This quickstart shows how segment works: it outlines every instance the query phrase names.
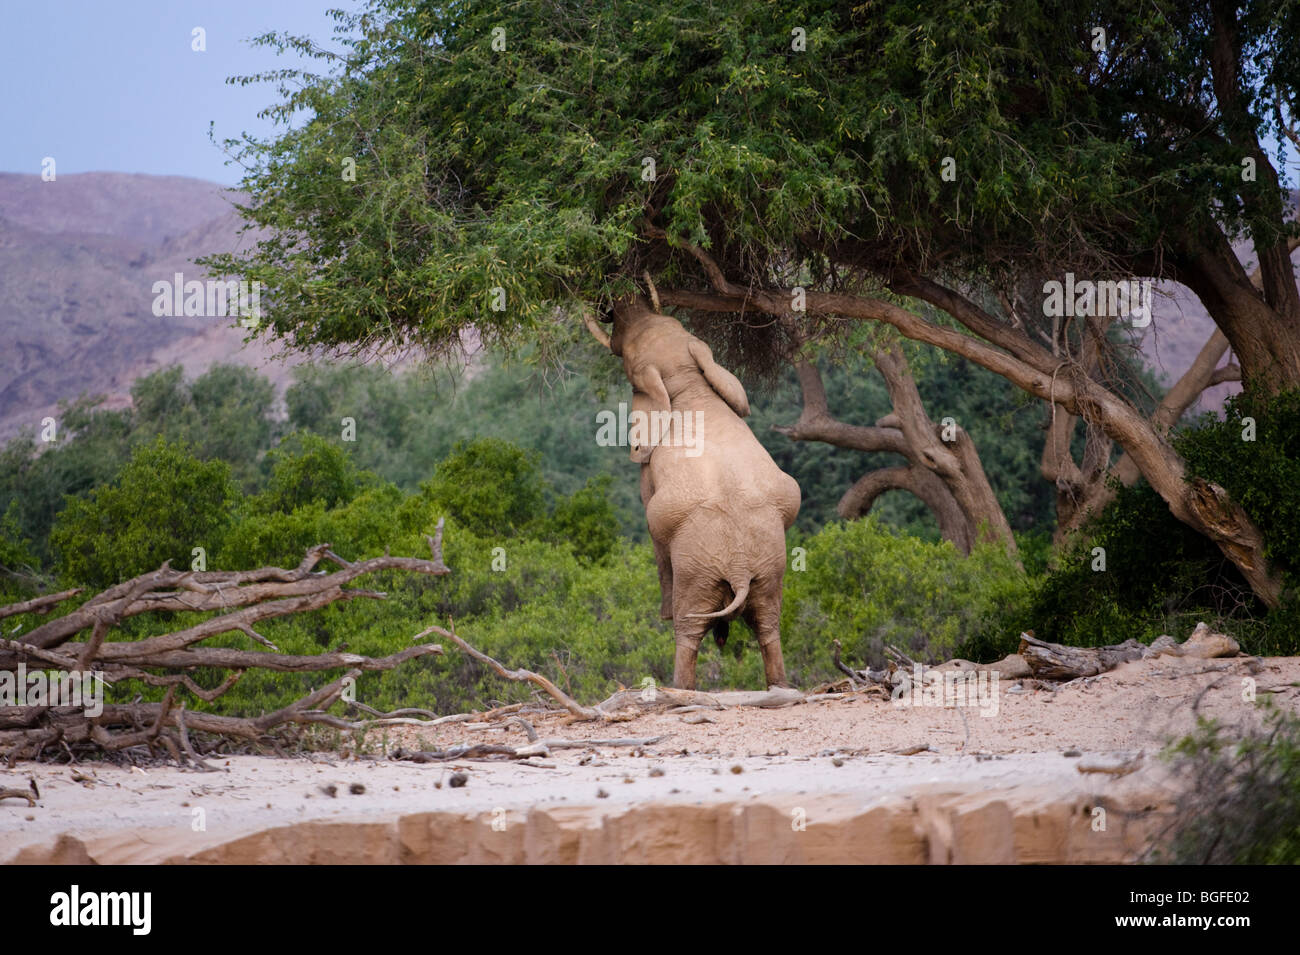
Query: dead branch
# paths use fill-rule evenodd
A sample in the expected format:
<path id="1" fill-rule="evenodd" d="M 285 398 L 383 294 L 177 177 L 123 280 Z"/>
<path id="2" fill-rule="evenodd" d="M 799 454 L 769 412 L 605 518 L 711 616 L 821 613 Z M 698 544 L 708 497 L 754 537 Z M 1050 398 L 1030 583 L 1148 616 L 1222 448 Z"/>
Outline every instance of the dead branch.
<path id="1" fill-rule="evenodd" d="M 841 661 L 841 651 L 842 647 L 841 642 L 837 639 L 832 640 L 832 660 L 836 668 L 847 675 L 853 686 L 866 685 L 868 681 L 864 680 L 858 672 L 851 669 Z"/>
<path id="2" fill-rule="evenodd" d="M 1040 640 L 1028 633 L 1022 633 L 1019 653 L 1029 666 L 1035 677 L 1053 680 L 1067 680 L 1096 675 L 1114 668 L 1121 663 L 1142 658 L 1147 649 L 1135 640 L 1130 639 L 1119 645 L 1093 648 L 1069 647 Z"/>
<path id="3" fill-rule="evenodd" d="M 725 708 L 724 704 L 714 696 L 700 691 L 679 689 L 668 687 L 655 686 L 647 689 L 621 689 L 597 705 L 596 709 L 610 719 L 620 711 L 633 707 L 642 711 L 661 708 L 693 706 L 716 710 Z"/>
<path id="4" fill-rule="evenodd" d="M 29 789 L 7 788 L 0 788 L 0 800 L 8 798 L 21 798 L 27 801 L 29 808 L 35 806 L 40 797 L 34 779 L 29 779 Z"/>
<path id="5" fill-rule="evenodd" d="M 400 748 L 390 754 L 390 758 L 418 763 L 476 759 L 498 756 L 521 760 L 548 755 L 551 749 L 583 749 L 603 747 L 641 747 L 651 745 L 662 740 L 664 736 L 655 737 L 583 740 L 550 739 L 534 741 L 525 746 L 515 747 L 502 744 L 461 744 L 441 750 L 421 751 L 410 751 Z"/>
<path id="6" fill-rule="evenodd" d="M 515 682 L 530 682 L 538 686 L 575 716 L 585 720 L 603 719 L 606 715 L 597 708 L 582 706 L 562 691 L 544 676 L 525 669 L 510 670 L 496 660 L 472 647 L 452 631 L 433 626 L 420 633 L 413 639 L 418 640 L 434 632 L 452 642 L 473 658 L 487 665 L 502 677 Z"/>
<path id="7" fill-rule="evenodd" d="M 80 587 L 56 593 L 42 596 L 0 607 L 0 619 L 10 616 L 26 613 L 35 613 L 42 614 L 48 612 L 53 606 L 82 592 Z"/>
<path id="8" fill-rule="evenodd" d="M 911 670 L 919 666 L 916 662 L 902 651 L 893 645 L 886 645 L 884 648 L 885 655 L 896 662 L 899 665 Z"/>

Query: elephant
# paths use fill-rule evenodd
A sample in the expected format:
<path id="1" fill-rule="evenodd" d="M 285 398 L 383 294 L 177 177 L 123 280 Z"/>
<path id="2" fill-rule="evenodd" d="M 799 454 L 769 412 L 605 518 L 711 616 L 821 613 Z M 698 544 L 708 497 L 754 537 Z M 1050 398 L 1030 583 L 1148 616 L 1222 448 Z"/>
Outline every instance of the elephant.
<path id="1" fill-rule="evenodd" d="M 622 359 L 627 377 L 633 387 L 632 420 L 662 422 L 663 434 L 633 428 L 632 460 L 641 464 L 641 495 L 653 544 L 661 589 L 660 617 L 673 620 L 675 647 L 673 686 L 695 690 L 698 648 L 710 628 L 719 647 L 725 644 L 731 619 L 742 618 L 758 638 L 768 686 L 787 686 L 779 629 L 786 558 L 785 532 L 792 526 L 800 507 L 801 492 L 797 482 L 778 467 L 744 421 L 750 410 L 744 387 L 736 377 L 714 361 L 709 347 L 673 318 L 653 310 L 642 297 L 616 302 L 607 346 Z"/>

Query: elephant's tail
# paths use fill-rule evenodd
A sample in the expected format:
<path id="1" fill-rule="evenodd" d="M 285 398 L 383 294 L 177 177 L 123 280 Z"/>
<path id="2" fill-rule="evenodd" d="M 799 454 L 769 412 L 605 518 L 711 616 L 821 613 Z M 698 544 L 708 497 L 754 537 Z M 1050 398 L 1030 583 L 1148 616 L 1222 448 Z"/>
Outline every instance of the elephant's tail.
<path id="1" fill-rule="evenodd" d="M 729 581 L 735 592 L 735 597 L 729 605 L 720 611 L 705 613 L 696 613 L 688 614 L 687 617 L 709 619 L 730 617 L 744 605 L 750 589 L 750 580 L 746 578 L 740 581 Z"/>

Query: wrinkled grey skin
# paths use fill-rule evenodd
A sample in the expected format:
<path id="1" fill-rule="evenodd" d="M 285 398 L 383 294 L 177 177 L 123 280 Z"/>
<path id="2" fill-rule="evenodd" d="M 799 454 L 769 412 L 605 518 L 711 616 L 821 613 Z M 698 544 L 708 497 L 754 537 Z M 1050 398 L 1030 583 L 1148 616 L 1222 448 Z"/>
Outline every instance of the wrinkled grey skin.
<path id="1" fill-rule="evenodd" d="M 697 652 L 705 633 L 711 628 L 720 647 L 725 640 L 729 621 L 740 617 L 758 637 L 768 686 L 788 686 L 780 644 L 779 624 L 786 559 L 785 533 L 799 512 L 801 493 L 795 480 L 780 470 L 743 420 L 750 409 L 744 388 L 735 376 L 714 362 L 707 346 L 671 317 L 656 313 L 640 298 L 615 307 L 610 347 L 621 358 L 634 391 L 632 411 L 694 412 L 700 429 L 698 457 L 690 455 L 676 427 L 657 447 L 632 449 L 632 459 L 642 463 L 641 494 L 655 551 L 662 593 L 661 617 L 673 620 L 675 637 L 674 686 L 695 689 Z"/>

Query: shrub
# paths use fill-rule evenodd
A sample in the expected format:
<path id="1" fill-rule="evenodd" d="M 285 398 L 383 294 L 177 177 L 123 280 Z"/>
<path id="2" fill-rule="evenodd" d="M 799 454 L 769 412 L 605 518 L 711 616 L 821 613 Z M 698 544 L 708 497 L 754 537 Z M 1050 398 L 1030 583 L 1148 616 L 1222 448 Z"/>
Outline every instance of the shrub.
<path id="1" fill-rule="evenodd" d="M 1151 854 L 1152 861 L 1195 864 L 1300 864 L 1300 718 L 1269 703 L 1262 727 L 1238 740 L 1226 739 L 1223 728 L 1212 721 L 1201 721 L 1196 732 L 1171 747 L 1165 755 L 1184 782 L 1173 825 L 1158 841 Z"/>
<path id="2" fill-rule="evenodd" d="M 289 513 L 299 507 L 319 501 L 328 509 L 350 502 L 356 496 L 360 483 L 358 471 L 347 454 L 338 445 L 310 432 L 296 432 L 268 454 L 271 475 L 259 502 L 265 509 Z"/>
<path id="3" fill-rule="evenodd" d="M 218 565 L 225 569 L 251 569 L 269 565 L 291 567 L 298 564 L 309 547 L 328 542 L 339 556 L 351 561 L 381 554 L 386 545 L 409 530 L 405 496 L 393 485 L 385 484 L 369 488 L 341 506 L 330 508 L 318 497 L 287 512 L 253 507 L 246 508 L 227 535 L 218 555 Z M 427 554 L 427 547 L 421 542 L 420 551 Z"/>
<path id="4" fill-rule="evenodd" d="M 1191 630 L 1199 616 L 1225 622 L 1264 614 L 1243 578 L 1214 543 L 1173 517 L 1164 501 L 1145 483 L 1118 490 L 1116 497 L 1062 553 L 1058 567 L 1045 581 L 1030 613 L 1032 624 L 1040 638 L 1071 645 L 1094 646 L 1116 643 L 1131 638 L 1148 642 L 1163 631 Z M 1104 569 L 1094 570 L 1094 565 L 1104 557 Z"/>
<path id="5" fill-rule="evenodd" d="M 70 499 L 52 528 L 51 541 L 61 572 L 71 580 L 101 588 L 153 569 L 170 559 L 176 568 L 189 567 L 193 547 L 203 547 L 210 554 L 221 545 L 238 492 L 232 481 L 228 465 L 220 461 L 199 462 L 184 443 L 172 444 L 161 438 L 136 449 L 113 483 L 93 489 L 86 497 Z"/>
<path id="6" fill-rule="evenodd" d="M 616 549 L 619 535 L 619 523 L 608 496 L 611 480 L 607 474 L 588 480 L 587 484 L 570 496 L 557 502 L 548 525 L 547 538 L 567 543 L 582 562 L 590 563 L 602 560 Z"/>
<path id="7" fill-rule="evenodd" d="M 0 605 L 25 599 L 35 595 L 37 589 L 39 561 L 31 549 L 31 541 L 24 537 L 16 517 L 17 509 L 15 501 L 0 519 Z"/>
<path id="8" fill-rule="evenodd" d="M 981 544 L 965 558 L 947 541 L 932 543 L 890 530 L 870 516 L 864 520 L 826 525 L 817 535 L 799 542 L 806 550 L 806 570 L 788 570 L 782 623 L 783 645 L 796 684 L 835 675 L 830 662 L 830 642 L 838 637 L 848 658 L 858 664 L 883 665 L 885 644 L 893 644 L 916 658 L 934 662 L 951 657 L 960 643 L 986 632 L 1007 615 L 1024 614 L 1032 582 L 999 545 Z"/>
<path id="9" fill-rule="evenodd" d="M 1229 400 L 1224 422 L 1207 415 L 1175 437 L 1175 445 L 1187 460 L 1189 472 L 1223 486 L 1264 531 L 1266 550 L 1288 584 L 1282 605 L 1270 612 L 1253 594 L 1245 580 L 1214 543 L 1174 518 L 1164 501 L 1145 483 L 1119 490 L 1114 500 L 1083 529 L 1041 588 L 1030 615 L 1038 636 L 1061 643 L 1090 646 L 1113 643 L 1132 638 L 1147 642 L 1164 632 L 1182 638 L 1203 618 L 1234 634 L 1247 653 L 1290 654 L 1300 652 L 1300 601 L 1295 593 L 1292 569 L 1300 566 L 1300 392 L 1290 392 L 1270 399 L 1244 394 Z M 1105 572 L 1093 571 L 1093 548 L 1105 550 Z M 1255 441 L 1242 440 L 1250 418 L 1254 419 Z"/>
<path id="10" fill-rule="evenodd" d="M 1188 462 L 1189 470 L 1224 487 L 1264 532 L 1267 555 L 1286 570 L 1300 572 L 1300 389 L 1268 398 L 1246 392 L 1229 398 L 1225 408 L 1225 421 L 1208 416 L 1177 438 L 1177 446 Z M 1247 419 L 1254 420 L 1254 440 L 1243 440 L 1248 431 Z"/>
<path id="11" fill-rule="evenodd" d="M 451 455 L 438 464 L 434 476 L 424 485 L 428 494 L 446 507 L 450 515 L 475 534 L 483 536 L 508 536 L 528 528 L 544 516 L 545 487 L 538 462 L 540 457 L 498 439 L 479 439 L 467 444 L 458 442 Z"/>

